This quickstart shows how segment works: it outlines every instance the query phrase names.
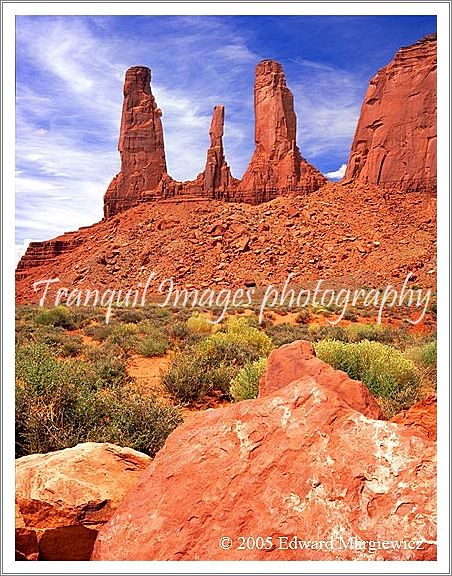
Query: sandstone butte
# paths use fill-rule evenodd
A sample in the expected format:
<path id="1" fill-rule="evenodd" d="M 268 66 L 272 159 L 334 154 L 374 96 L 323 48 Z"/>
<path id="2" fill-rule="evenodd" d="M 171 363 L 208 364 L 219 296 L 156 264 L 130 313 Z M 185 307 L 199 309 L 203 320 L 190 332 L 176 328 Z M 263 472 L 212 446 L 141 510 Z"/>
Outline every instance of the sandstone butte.
<path id="1" fill-rule="evenodd" d="M 427 287 L 435 287 L 436 191 L 436 39 L 433 35 L 398 51 L 392 62 L 372 79 L 363 105 L 345 177 L 340 184 L 330 183 L 302 158 L 296 144 L 296 120 L 292 96 L 279 63 L 265 59 L 255 69 L 255 152 L 241 182 L 231 175 L 222 141 L 225 113 L 223 106 L 214 107 L 205 170 L 190 182 L 177 182 L 167 173 L 161 114 L 150 89 L 151 70 L 137 66 L 126 72 L 119 144 L 122 168 L 105 193 L 103 221 L 48 241 L 31 243 L 16 269 L 16 294 L 18 302 L 37 301 L 31 284 L 38 279 L 57 277 L 71 287 L 94 288 L 110 285 L 113 277 L 117 287 L 131 288 L 131 281 L 141 281 L 153 269 L 164 279 L 172 275 L 184 286 L 218 285 L 237 288 L 250 279 L 255 282 L 284 282 L 290 270 L 300 285 L 320 277 L 356 285 L 383 285 L 403 279 L 409 270 L 416 274 L 412 281 Z"/>
<path id="2" fill-rule="evenodd" d="M 134 488 L 141 474 L 151 461 L 150 457 L 131 449 L 108 444 L 84 443 L 71 448 L 45 454 L 35 454 L 16 459 L 16 560 L 89 560 L 99 528 L 110 518 L 124 496 Z"/>
<path id="3" fill-rule="evenodd" d="M 415 427 L 375 419 L 379 408 L 361 383 L 345 379 L 342 373 L 323 368 L 321 361 L 313 357 L 309 342 L 296 342 L 272 352 L 264 379 L 265 387 L 258 399 L 240 402 L 223 409 L 207 410 L 189 419 L 169 436 L 165 445 L 98 534 L 92 560 L 431 560 L 436 559 L 436 443 Z M 333 542 L 332 550 L 309 548 L 284 549 L 279 538 L 297 536 L 300 540 Z M 259 535 L 273 539 L 268 550 L 240 548 L 239 536 L 255 537 Z M 371 550 L 365 542 L 397 542 L 386 549 Z M 224 535 L 233 539 L 232 548 L 222 549 L 219 543 Z M 416 542 L 416 549 L 407 549 L 406 542 Z M 293 358 L 302 358 L 295 366 Z"/>
<path id="4" fill-rule="evenodd" d="M 367 182 L 389 188 L 395 188 L 407 191 L 418 190 L 436 190 L 436 137 L 437 133 L 436 120 L 436 34 L 431 34 L 413 45 L 400 49 L 391 63 L 379 71 L 370 82 L 362 107 L 352 146 L 344 180 Z"/>

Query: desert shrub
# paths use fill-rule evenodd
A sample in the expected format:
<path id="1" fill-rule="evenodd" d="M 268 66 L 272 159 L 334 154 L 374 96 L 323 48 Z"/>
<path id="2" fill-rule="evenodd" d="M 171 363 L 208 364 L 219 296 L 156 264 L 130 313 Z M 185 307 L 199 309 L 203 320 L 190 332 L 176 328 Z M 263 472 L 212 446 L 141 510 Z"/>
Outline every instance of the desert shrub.
<path id="1" fill-rule="evenodd" d="M 358 318 L 358 316 L 356 312 L 352 310 L 346 310 L 343 316 L 344 319 L 352 322 L 356 322 Z"/>
<path id="2" fill-rule="evenodd" d="M 84 348 L 81 336 L 74 335 L 66 336 L 61 343 L 61 346 L 59 351 L 59 355 L 63 357 L 74 357 L 79 356 L 82 352 Z"/>
<path id="3" fill-rule="evenodd" d="M 169 338 L 174 339 L 180 341 L 186 338 L 190 335 L 190 331 L 185 321 L 178 319 L 169 324 L 165 331 Z"/>
<path id="4" fill-rule="evenodd" d="M 437 359 L 437 344 L 436 340 L 428 343 L 421 346 L 415 346 L 410 348 L 405 351 L 405 355 L 412 360 L 419 366 L 423 367 L 428 368 L 436 367 Z"/>
<path id="5" fill-rule="evenodd" d="M 236 318 L 232 317 L 227 320 L 225 332 L 218 332 L 208 339 L 215 342 L 234 343 L 246 345 L 251 347 L 262 356 L 269 354 L 274 347 L 272 342 L 268 336 L 261 330 L 255 327 L 245 318 Z"/>
<path id="6" fill-rule="evenodd" d="M 115 322 L 130 324 L 135 324 L 141 322 L 145 317 L 145 315 L 141 309 L 121 309 L 119 308 L 115 310 L 114 316 Z"/>
<path id="7" fill-rule="evenodd" d="M 120 347 L 127 353 L 128 353 L 137 348 L 138 344 L 139 344 L 138 329 L 136 324 L 130 323 L 132 324 L 120 324 L 112 326 L 110 334 L 106 341 L 109 343 L 114 344 Z"/>
<path id="8" fill-rule="evenodd" d="M 203 315 L 198 313 L 194 313 L 191 317 L 187 319 L 186 323 L 189 330 L 196 333 L 207 334 L 211 334 L 217 329 L 217 325 L 210 321 L 207 317 Z"/>
<path id="9" fill-rule="evenodd" d="M 16 455 L 20 456 L 32 453 L 57 450 L 88 441 L 119 443 L 153 455 L 162 445 L 166 437 L 181 420 L 178 409 L 161 405 L 152 397 L 142 398 L 132 395 L 123 385 L 128 379 L 124 365 L 118 359 L 112 363 L 107 357 L 92 364 L 73 359 L 58 361 L 44 344 L 29 344 L 18 349 L 16 356 Z"/>
<path id="10" fill-rule="evenodd" d="M 156 305 L 152 305 L 142 310 L 144 317 L 151 321 L 157 325 L 163 325 L 171 321 L 173 314 L 172 310 L 161 306 Z"/>
<path id="11" fill-rule="evenodd" d="M 418 399 L 419 385 L 419 374 L 413 361 L 408 358 L 401 352 L 392 347 L 381 343 L 364 340 L 357 343 L 347 343 L 331 340 L 322 340 L 315 345 L 316 356 L 336 368 L 344 371 L 352 378 L 363 382 L 376 397 L 388 399 L 391 403 L 392 409 L 398 411 L 408 408 Z"/>
<path id="12" fill-rule="evenodd" d="M 297 340 L 303 340 L 310 339 L 307 326 L 303 325 L 293 325 L 286 323 L 270 326 L 265 329 L 265 332 L 272 341 L 275 347 L 279 347 L 285 344 L 293 342 Z"/>
<path id="13" fill-rule="evenodd" d="M 106 340 L 111 333 L 112 329 L 111 324 L 101 323 L 99 324 L 94 324 L 83 327 L 83 333 L 88 336 L 96 340 L 101 341 Z"/>
<path id="14" fill-rule="evenodd" d="M 251 363 L 246 364 L 243 368 L 241 368 L 231 383 L 230 388 L 230 392 L 232 397 L 235 401 L 239 401 L 249 399 L 256 398 L 259 390 L 259 382 L 260 378 L 265 371 L 267 364 L 267 358 L 263 357 Z"/>
<path id="15" fill-rule="evenodd" d="M 344 328 L 338 325 L 330 324 L 325 325 L 321 325 L 317 323 L 313 323 L 308 327 L 309 333 L 309 338 L 307 339 L 314 341 L 314 342 L 322 340 L 327 339 L 337 340 L 343 342 L 347 342 L 348 338 L 347 334 Z"/>
<path id="16" fill-rule="evenodd" d="M 136 350 L 140 355 L 147 357 L 157 356 L 165 354 L 168 349 L 170 345 L 169 341 L 163 334 L 157 334 L 153 336 L 147 336 L 140 341 Z"/>
<path id="17" fill-rule="evenodd" d="M 36 316 L 35 320 L 37 324 L 49 326 L 59 327 L 63 328 L 67 330 L 71 330 L 76 327 L 73 319 L 73 315 L 71 311 L 63 306 L 57 306 L 57 307 L 46 309 L 42 309 L 40 313 Z"/>
<path id="18" fill-rule="evenodd" d="M 113 395 L 107 395 L 102 398 L 100 405 L 102 412 L 105 416 L 105 427 L 89 432 L 89 440 L 97 442 L 108 442 L 129 447 L 153 457 L 163 445 L 169 434 L 183 421 L 178 408 L 164 404 L 149 396 L 141 397 L 134 395 L 130 396 L 124 393 Z"/>
<path id="19" fill-rule="evenodd" d="M 168 392 L 185 404 L 201 399 L 210 390 L 212 385 L 210 375 L 206 372 L 204 364 L 195 356 L 183 353 L 178 353 L 175 356 L 169 369 L 163 376 L 163 382 Z"/>
<path id="20" fill-rule="evenodd" d="M 225 332 L 221 331 L 201 340 L 197 343 L 180 351 L 174 358 L 169 370 L 163 377 L 163 381 L 168 391 L 182 402 L 191 402 L 199 400 L 204 396 L 214 390 L 221 390 L 225 395 L 229 395 L 230 384 L 240 369 L 248 363 L 267 355 L 274 346 L 266 334 L 250 326 L 244 318 L 229 318 L 224 328 Z"/>
<path id="21" fill-rule="evenodd" d="M 357 342 L 364 340 L 375 341 L 385 343 L 392 343 L 396 338 L 396 334 L 393 328 L 379 324 L 371 324 L 355 323 L 344 328 L 350 342 Z"/>

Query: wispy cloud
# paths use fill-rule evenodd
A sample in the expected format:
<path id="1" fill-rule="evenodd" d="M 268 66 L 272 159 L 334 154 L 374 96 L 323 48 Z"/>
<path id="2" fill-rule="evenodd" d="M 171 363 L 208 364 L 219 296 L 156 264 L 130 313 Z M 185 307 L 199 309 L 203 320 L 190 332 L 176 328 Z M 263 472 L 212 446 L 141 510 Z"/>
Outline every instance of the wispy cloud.
<path id="1" fill-rule="evenodd" d="M 231 88 L 244 73 L 237 69 L 237 62 L 253 63 L 260 57 L 252 54 L 238 36 L 219 21 L 199 19 L 187 19 L 183 35 L 177 30 L 165 38 L 165 33 L 176 24 L 173 19 L 165 20 L 158 38 L 151 34 L 137 42 L 133 36 L 112 32 L 113 20 L 106 18 L 30 18 L 17 19 L 17 113 L 16 198 L 18 253 L 22 253 L 25 239 L 41 240 L 98 220 L 102 217 L 102 198 L 110 180 L 119 169 L 117 142 L 122 101 L 122 85 L 124 72 L 131 65 L 142 64 L 151 66 L 153 74 L 152 87 L 158 103 L 162 107 L 167 160 L 170 173 L 178 180 L 194 178 L 204 167 L 212 109 L 215 104 L 223 103 L 227 105 L 226 147 L 229 143 L 229 161 L 240 171 L 244 170 L 248 150 L 243 154 L 244 115 L 250 112 L 253 96 L 232 118 L 227 111 L 240 107 L 240 96 Z M 222 63 L 234 60 L 234 71 L 222 76 Z M 137 23 L 144 28 L 154 19 L 142 19 Z M 249 114 L 248 129 L 252 133 L 252 114 Z M 202 74 L 197 74 L 200 65 L 204 68 Z"/>
<path id="2" fill-rule="evenodd" d="M 349 149 L 359 114 L 363 96 L 363 90 L 366 86 L 368 79 L 339 67 L 300 58 L 293 61 L 292 69 L 299 79 L 293 86 L 296 105 L 299 121 L 299 139 L 301 147 L 306 156 L 314 159 L 319 156 L 340 151 L 346 156 Z"/>

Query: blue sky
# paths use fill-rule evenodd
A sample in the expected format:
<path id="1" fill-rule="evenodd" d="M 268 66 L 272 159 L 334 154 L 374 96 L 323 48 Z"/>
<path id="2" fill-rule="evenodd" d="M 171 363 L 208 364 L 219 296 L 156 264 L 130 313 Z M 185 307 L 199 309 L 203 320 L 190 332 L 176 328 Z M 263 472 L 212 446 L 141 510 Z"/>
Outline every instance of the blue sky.
<path id="1" fill-rule="evenodd" d="M 398 48 L 411 43 L 436 30 L 436 18 L 429 16 L 268 16 L 112 17 L 70 17 L 16 17 L 16 256 L 21 255 L 30 240 L 42 240 L 99 220 L 102 216 L 103 195 L 111 179 L 119 169 L 117 145 L 122 99 L 122 83 L 125 70 L 132 65 L 146 65 L 152 69 L 152 90 L 162 111 L 168 170 L 175 179 L 193 179 L 204 167 L 212 109 L 218 103 L 226 106 L 225 143 L 226 155 L 234 176 L 241 178 L 254 148 L 253 86 L 254 66 L 264 58 L 276 59 L 283 65 L 289 86 L 294 94 L 298 123 L 298 144 L 303 155 L 324 173 L 334 173 L 346 162 L 363 97 L 370 79 L 377 70 L 389 62 Z"/>

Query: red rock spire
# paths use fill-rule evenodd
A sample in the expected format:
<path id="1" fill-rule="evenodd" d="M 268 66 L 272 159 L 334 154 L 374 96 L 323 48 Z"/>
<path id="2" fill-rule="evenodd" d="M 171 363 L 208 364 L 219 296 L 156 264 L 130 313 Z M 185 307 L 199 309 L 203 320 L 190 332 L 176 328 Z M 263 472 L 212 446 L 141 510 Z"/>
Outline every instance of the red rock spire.
<path id="1" fill-rule="evenodd" d="M 206 195 L 213 197 L 222 197 L 230 185 L 233 185 L 233 179 L 230 172 L 230 168 L 226 162 L 223 145 L 224 121 L 224 106 L 219 105 L 214 108 L 210 131 L 210 146 L 207 153 L 207 158 L 204 173 L 204 183 L 203 188 Z"/>
<path id="2" fill-rule="evenodd" d="M 124 83 L 124 95 L 119 142 L 118 147 L 121 157 L 121 171 L 112 181 L 105 196 L 104 209 L 104 216 L 108 218 L 136 204 L 143 192 L 155 189 L 166 172 L 166 165 L 162 124 L 161 120 L 162 112 L 157 106 L 151 91 L 151 72 L 148 67 L 136 66 L 127 70 Z"/>
<path id="3" fill-rule="evenodd" d="M 281 192 L 294 190 L 301 191 L 313 191 L 325 183 L 325 178 L 302 158 L 296 143 L 297 118 L 294 109 L 293 94 L 287 86 L 282 66 L 277 62 L 270 60 L 264 60 L 257 65 L 255 75 L 254 96 L 255 118 L 255 152 L 239 187 L 245 199 L 258 202 L 267 200 Z M 307 169 L 305 179 L 303 167 Z"/>

